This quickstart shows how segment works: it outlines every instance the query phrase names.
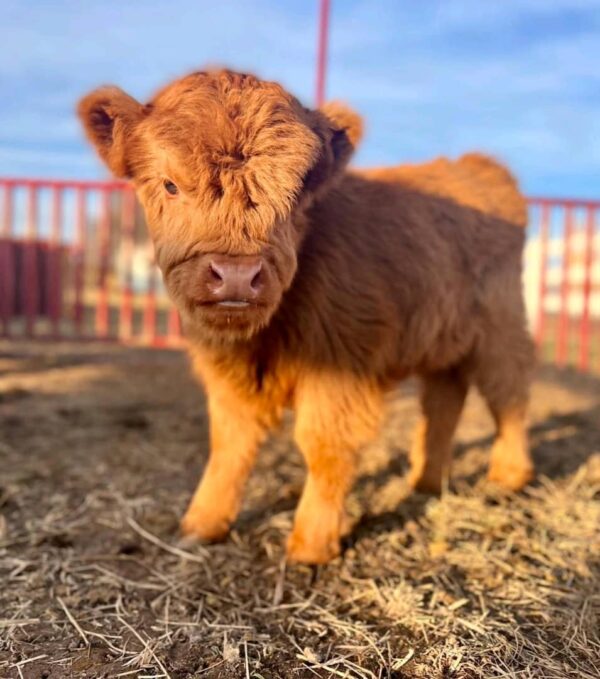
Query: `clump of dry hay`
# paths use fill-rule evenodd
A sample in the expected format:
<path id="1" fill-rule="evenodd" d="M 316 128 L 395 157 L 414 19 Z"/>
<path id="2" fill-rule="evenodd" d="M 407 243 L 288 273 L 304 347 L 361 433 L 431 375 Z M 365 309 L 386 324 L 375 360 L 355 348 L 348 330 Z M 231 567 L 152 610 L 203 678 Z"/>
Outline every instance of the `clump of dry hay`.
<path id="1" fill-rule="evenodd" d="M 115 351 L 108 358 L 86 353 L 73 365 L 58 355 L 40 365 L 29 356 L 4 358 L 0 383 L 0 457 L 3 473 L 0 495 L 0 565 L 4 586 L 0 592 L 0 677 L 257 677 L 456 678 L 495 677 L 594 678 L 600 676 L 600 438 L 597 398 L 546 383 L 535 386 L 533 441 L 540 466 L 552 474 L 519 495 L 500 494 L 480 479 L 486 456 L 488 421 L 477 401 L 471 401 L 456 471 L 456 489 L 439 499 L 410 496 L 389 449 L 405 442 L 417 408 L 410 394 L 395 398 L 383 445 L 373 451 L 352 501 L 353 513 L 362 515 L 343 558 L 317 570 L 306 567 L 284 568 L 282 547 L 303 473 L 284 436 L 269 443 L 250 489 L 247 512 L 227 543 L 206 548 L 177 545 L 173 540 L 177 520 L 198 467 L 196 449 L 206 423 L 198 415 L 198 396 L 178 355 Z M 170 388 L 162 371 L 181 380 Z M 115 396 L 115 384 L 129 383 Z"/>

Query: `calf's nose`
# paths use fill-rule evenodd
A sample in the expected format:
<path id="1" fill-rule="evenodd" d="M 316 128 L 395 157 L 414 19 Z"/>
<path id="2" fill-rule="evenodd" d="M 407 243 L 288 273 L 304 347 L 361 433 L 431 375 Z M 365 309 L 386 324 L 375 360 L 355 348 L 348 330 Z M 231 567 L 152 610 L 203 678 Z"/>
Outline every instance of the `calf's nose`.
<path id="1" fill-rule="evenodd" d="M 259 295 L 264 285 L 263 266 L 260 258 L 234 257 L 212 257 L 208 263 L 209 275 L 208 287 L 215 302 L 222 303 L 242 303 L 251 301 Z"/>

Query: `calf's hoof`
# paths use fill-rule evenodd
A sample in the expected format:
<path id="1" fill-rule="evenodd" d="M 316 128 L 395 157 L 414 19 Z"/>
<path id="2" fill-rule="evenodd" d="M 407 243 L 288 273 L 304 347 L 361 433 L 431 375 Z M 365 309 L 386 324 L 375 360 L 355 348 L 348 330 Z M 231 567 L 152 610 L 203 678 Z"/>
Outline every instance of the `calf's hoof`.
<path id="1" fill-rule="evenodd" d="M 425 473 L 412 471 L 408 477 L 409 486 L 416 491 L 427 494 L 436 495 L 440 495 L 442 490 L 442 481 L 439 475 L 436 476 Z"/>
<path id="2" fill-rule="evenodd" d="M 294 563 L 302 563 L 312 565 L 326 564 L 340 554 L 341 550 L 340 542 L 339 538 L 331 538 L 323 540 L 309 540 L 298 531 L 294 530 L 288 539 L 287 546 L 287 561 Z"/>
<path id="3" fill-rule="evenodd" d="M 190 508 L 183 517 L 180 524 L 180 531 L 183 536 L 187 538 L 203 542 L 210 543 L 223 541 L 228 535 L 230 528 L 230 524 L 228 520 L 208 515 L 203 512 L 196 511 Z"/>
<path id="4" fill-rule="evenodd" d="M 535 474 L 533 467 L 528 467 L 495 464 L 491 466 L 487 477 L 489 481 L 505 489 L 516 492 L 520 490 L 533 480 Z"/>

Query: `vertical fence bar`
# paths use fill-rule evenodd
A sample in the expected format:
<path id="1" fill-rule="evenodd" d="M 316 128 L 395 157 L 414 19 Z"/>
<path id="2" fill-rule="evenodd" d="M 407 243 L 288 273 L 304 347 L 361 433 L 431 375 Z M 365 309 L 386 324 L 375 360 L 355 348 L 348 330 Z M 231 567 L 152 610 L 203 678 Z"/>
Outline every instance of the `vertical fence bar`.
<path id="1" fill-rule="evenodd" d="M 169 310 L 168 323 L 168 331 L 167 331 L 169 343 L 176 343 L 181 337 L 181 333 L 180 318 L 177 309 L 173 307 Z"/>
<path id="2" fill-rule="evenodd" d="M 546 321 L 545 304 L 546 300 L 547 286 L 548 252 L 548 241 L 550 218 L 550 206 L 545 203 L 541 205 L 540 222 L 540 269 L 536 333 L 536 338 L 537 344 L 541 351 L 543 350 L 543 343 L 545 339 Z"/>
<path id="3" fill-rule="evenodd" d="M 132 268 L 135 233 L 135 198 L 133 192 L 130 188 L 124 188 L 122 194 L 121 262 L 123 279 L 121 293 L 119 321 L 119 339 L 126 341 L 131 340 L 133 329 L 133 279 Z"/>
<path id="4" fill-rule="evenodd" d="M 10 336 L 12 315 L 14 310 L 14 274 L 15 270 L 13 234 L 13 185 L 7 181 L 4 185 L 2 224 L 0 247 L 0 310 L 2 321 L 2 331 L 4 336 Z"/>
<path id="5" fill-rule="evenodd" d="M 73 247 L 74 263 L 74 318 L 75 328 L 77 336 L 82 337 L 84 333 L 84 314 L 85 256 L 86 234 L 86 193 L 84 187 L 78 187 L 76 196 L 75 242 Z"/>
<path id="6" fill-rule="evenodd" d="M 50 242 L 47 276 L 49 311 L 52 327 L 53 336 L 58 339 L 61 334 L 60 322 L 62 311 L 62 288 L 61 265 L 62 233 L 62 207 L 63 193 L 60 186 L 54 186 L 52 193 L 52 208 Z"/>
<path id="7" fill-rule="evenodd" d="M 559 366 L 564 366 L 568 360 L 570 317 L 569 313 L 570 279 L 571 249 L 573 226 L 573 208 L 569 204 L 565 209 L 565 214 L 563 240 L 563 249 L 562 268 L 560 292 L 560 308 L 558 322 L 558 333 L 556 349 L 556 361 Z"/>
<path id="8" fill-rule="evenodd" d="M 148 268 L 146 295 L 143 320 L 143 333 L 146 340 L 147 340 L 153 345 L 156 341 L 156 273 L 154 261 L 148 261 L 149 270 Z"/>
<path id="9" fill-rule="evenodd" d="M 38 251 L 37 234 L 38 226 L 37 203 L 38 193 L 36 184 L 31 184 L 28 189 L 27 200 L 27 210 L 26 237 L 24 243 L 21 285 L 22 303 L 26 321 L 26 335 L 31 338 L 34 333 L 36 316 L 38 312 L 39 300 Z"/>
<path id="10" fill-rule="evenodd" d="M 589 369 L 590 357 L 590 335 L 591 331 L 590 322 L 590 300 L 592 288 L 592 268 L 594 252 L 595 211 L 593 207 L 589 206 L 587 210 L 584 249 L 584 257 L 583 286 L 582 290 L 583 300 L 582 314 L 580 323 L 578 368 L 584 372 Z"/>
<path id="11" fill-rule="evenodd" d="M 111 229 L 110 201 L 111 195 L 108 189 L 101 190 L 101 200 L 99 228 L 98 238 L 99 242 L 98 253 L 98 263 L 95 320 L 95 333 L 96 337 L 104 338 L 108 336 L 109 328 L 109 306 L 107 281 L 108 273 L 108 266 L 110 251 L 110 227 Z"/>

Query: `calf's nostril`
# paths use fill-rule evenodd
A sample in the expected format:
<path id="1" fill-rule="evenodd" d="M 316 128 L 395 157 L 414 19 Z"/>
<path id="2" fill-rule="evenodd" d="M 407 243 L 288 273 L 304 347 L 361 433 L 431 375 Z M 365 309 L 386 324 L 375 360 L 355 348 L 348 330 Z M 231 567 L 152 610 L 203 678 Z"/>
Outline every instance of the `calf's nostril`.
<path id="1" fill-rule="evenodd" d="M 259 265 L 258 269 L 252 278 L 250 282 L 250 288 L 256 291 L 262 284 L 262 266 Z"/>
<path id="2" fill-rule="evenodd" d="M 223 272 L 215 263 L 211 262 L 209 264 L 209 268 L 213 281 L 216 282 L 222 283 L 224 280 Z"/>

